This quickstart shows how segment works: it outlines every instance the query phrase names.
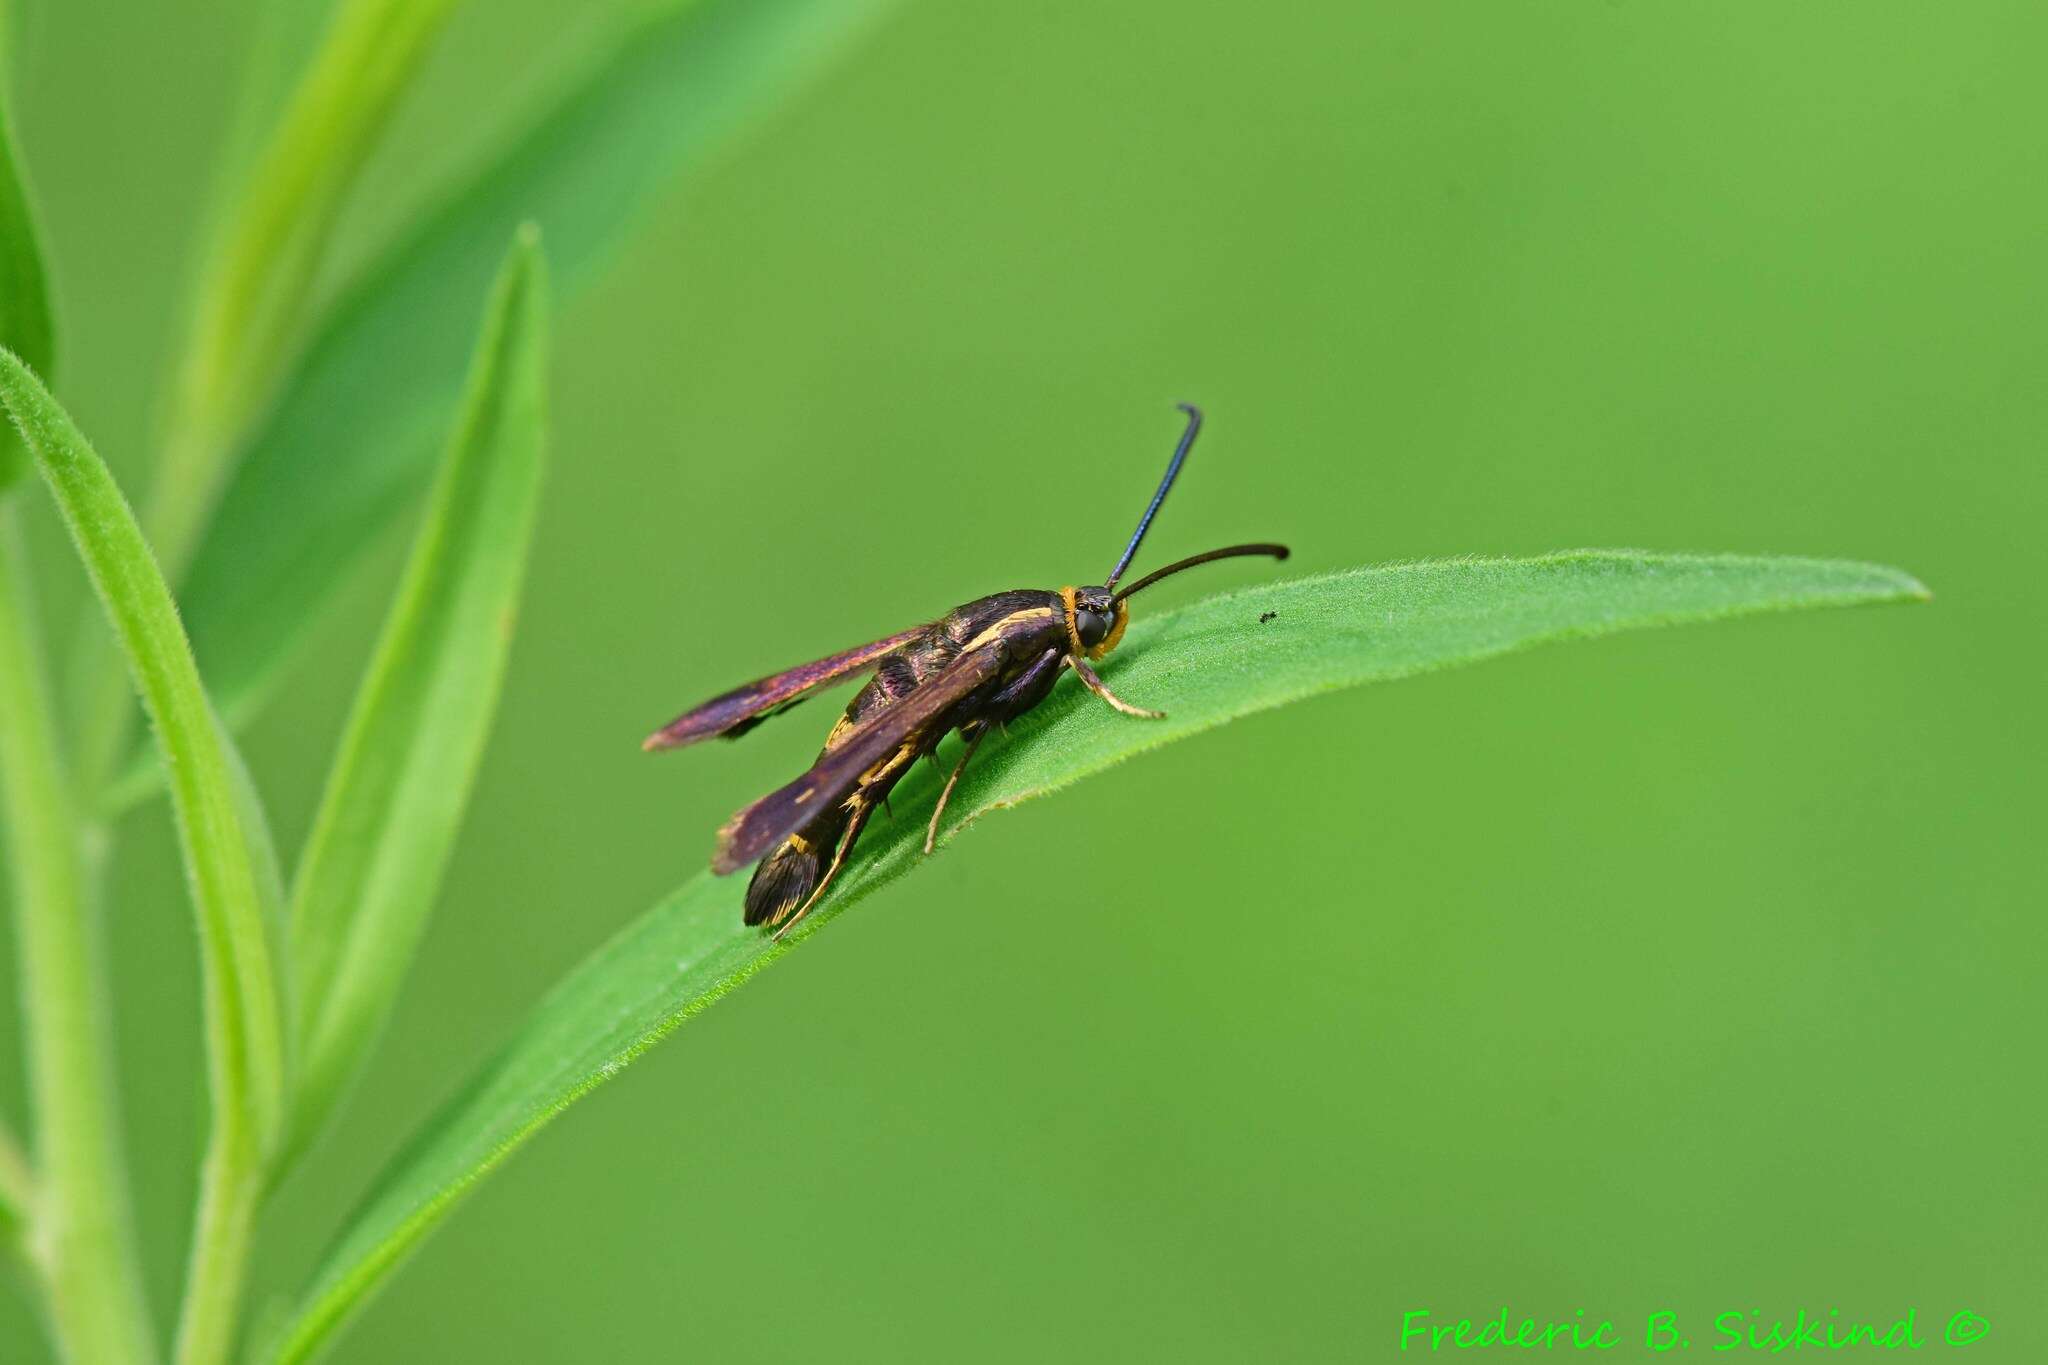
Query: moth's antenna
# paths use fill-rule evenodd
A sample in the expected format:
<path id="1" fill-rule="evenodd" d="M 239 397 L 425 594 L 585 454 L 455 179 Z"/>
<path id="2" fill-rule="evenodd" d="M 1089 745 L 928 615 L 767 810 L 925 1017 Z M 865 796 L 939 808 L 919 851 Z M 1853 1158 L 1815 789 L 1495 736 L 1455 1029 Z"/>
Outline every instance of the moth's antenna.
<path id="1" fill-rule="evenodd" d="M 1246 556 L 1266 556 L 1281 560 L 1287 559 L 1290 552 L 1286 546 L 1272 543 L 1256 543 L 1231 546 L 1195 555 L 1168 565 L 1146 575 L 1136 583 L 1116 594 L 1114 600 L 1119 602 L 1160 580 L 1201 564 L 1227 558 Z"/>
<path id="2" fill-rule="evenodd" d="M 1112 590 L 1134 557 L 1155 515 L 1176 479 L 1202 424 L 1202 413 L 1196 406 L 1184 402 L 1175 405 L 1188 416 L 1187 426 L 1176 447 L 1164 476 L 1115 567 L 1105 581 L 1104 587 Z"/>

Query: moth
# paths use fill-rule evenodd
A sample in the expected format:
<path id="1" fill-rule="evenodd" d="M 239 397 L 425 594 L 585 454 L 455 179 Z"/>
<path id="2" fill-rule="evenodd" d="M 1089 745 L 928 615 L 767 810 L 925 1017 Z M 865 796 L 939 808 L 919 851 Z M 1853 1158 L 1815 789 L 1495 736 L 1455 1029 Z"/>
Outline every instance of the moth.
<path id="1" fill-rule="evenodd" d="M 1140 719 L 1160 719 L 1164 713 L 1132 705 L 1114 694 L 1092 667 L 1122 641 L 1128 621 L 1127 599 L 1154 583 L 1196 565 L 1238 556 L 1288 557 L 1287 547 L 1269 543 L 1233 545 L 1176 561 L 1119 590 L 1118 586 L 1200 433 L 1202 412 L 1191 404 L 1180 404 L 1187 422 L 1159 484 L 1115 566 L 1101 585 L 1003 591 L 958 606 L 936 620 L 751 682 L 693 708 L 647 738 L 644 750 L 680 748 L 712 737 L 734 739 L 828 686 L 871 670 L 873 674 L 836 721 L 810 770 L 736 813 L 719 831 L 711 868 L 722 876 L 759 860 L 744 900 L 744 923 L 774 927 L 778 940 L 812 910 L 842 868 L 874 811 L 920 758 L 933 756 L 943 736 L 957 729 L 965 746 L 943 787 L 926 832 L 924 852 L 931 853 L 949 795 L 986 734 L 1043 702 L 1064 671 L 1121 713 Z"/>

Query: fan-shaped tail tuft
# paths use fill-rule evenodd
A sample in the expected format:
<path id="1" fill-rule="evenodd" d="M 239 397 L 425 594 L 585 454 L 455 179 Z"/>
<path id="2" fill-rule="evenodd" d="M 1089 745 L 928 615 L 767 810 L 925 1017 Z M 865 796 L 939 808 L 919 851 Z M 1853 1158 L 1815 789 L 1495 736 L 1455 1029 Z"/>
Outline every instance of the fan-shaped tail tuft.
<path id="1" fill-rule="evenodd" d="M 758 865 L 748 886 L 744 906 L 744 921 L 748 926 L 777 924 L 797 910 L 811 895 L 824 871 L 831 850 L 798 834 L 784 841 Z"/>

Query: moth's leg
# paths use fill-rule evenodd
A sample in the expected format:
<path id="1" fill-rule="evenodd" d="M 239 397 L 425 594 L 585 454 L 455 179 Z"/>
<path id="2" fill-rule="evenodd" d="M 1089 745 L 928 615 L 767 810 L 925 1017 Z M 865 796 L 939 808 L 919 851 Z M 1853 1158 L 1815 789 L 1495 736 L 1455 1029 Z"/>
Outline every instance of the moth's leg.
<path id="1" fill-rule="evenodd" d="M 1063 656 L 1060 648 L 1054 647 L 1048 649 L 1012 682 L 994 695 L 981 710 L 979 718 L 990 723 L 1003 724 L 1029 711 L 1043 700 L 1057 680 Z"/>
<path id="2" fill-rule="evenodd" d="M 774 931 L 773 938 L 779 942 L 817 903 L 842 867 L 873 810 L 873 803 L 858 794 L 852 798 L 849 821 L 836 846 L 832 860 L 825 873 L 811 893 L 796 911 Z"/>
<path id="3" fill-rule="evenodd" d="M 1065 663 L 1073 668 L 1077 675 L 1087 687 L 1119 711 L 1135 717 L 1153 719 L 1164 718 L 1165 712 L 1136 707 L 1124 701 L 1111 692 L 1087 662 L 1078 656 L 1070 654 L 1065 657 Z"/>
<path id="4" fill-rule="evenodd" d="M 977 726 L 974 733 L 967 740 L 965 748 L 942 789 L 929 824 L 923 851 L 926 856 L 933 852 L 942 814 L 954 787 L 986 732 L 985 728 Z"/>
<path id="5" fill-rule="evenodd" d="M 931 818 L 923 851 L 928 856 L 933 850 L 941 816 L 953 789 L 990 725 L 1001 726 L 1038 705 L 1050 691 L 1057 679 L 1063 656 L 1058 646 L 1048 649 L 1013 681 L 992 696 L 981 706 L 975 719 L 961 726 L 961 734 L 967 746 L 944 784 Z M 930 756 L 936 760 L 936 750 Z"/>

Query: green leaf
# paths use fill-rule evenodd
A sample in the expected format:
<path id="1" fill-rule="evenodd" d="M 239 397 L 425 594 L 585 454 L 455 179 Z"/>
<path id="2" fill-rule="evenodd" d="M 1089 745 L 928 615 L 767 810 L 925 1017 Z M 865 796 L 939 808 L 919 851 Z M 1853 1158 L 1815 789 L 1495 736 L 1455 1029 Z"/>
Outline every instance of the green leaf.
<path id="1" fill-rule="evenodd" d="M 217 209 L 207 239 L 186 337 L 178 349 L 165 436 L 142 512 L 146 534 L 168 579 L 181 583 L 257 414 L 275 390 L 284 363 L 299 352 L 318 274 L 348 195 L 414 75 L 458 0 L 343 0 L 279 118 Z M 152 791 L 161 777 L 145 750 L 129 753 L 132 703 L 117 687 L 99 685 L 110 676 L 102 637 L 87 633 L 71 660 L 81 785 L 98 799 L 110 778 L 126 777 L 136 794 Z"/>
<path id="2" fill-rule="evenodd" d="M 341 298 L 288 379 L 241 462 L 181 593 L 189 629 L 224 712 L 234 722 L 248 714 L 350 567 L 423 487 L 463 378 L 475 300 L 485 292 L 500 247 L 522 220 L 539 223 L 565 295 L 589 283 L 644 210 L 687 167 L 701 166 L 757 111 L 840 49 L 880 0 L 698 0 L 643 24 L 440 208 L 368 269 Z"/>
<path id="3" fill-rule="evenodd" d="M 1896 569 L 1833 561 L 1580 552 L 1527 560 L 1472 560 L 1366 569 L 1249 588 L 1138 623 L 1104 671 L 1121 696 L 1170 713 L 1156 723 L 1125 718 L 1069 683 L 1011 728 L 1009 740 L 987 751 L 954 792 L 947 840 L 978 815 L 1046 793 L 1137 753 L 1248 714 L 1332 690 L 1486 659 L 1548 641 L 1769 611 L 1923 598 L 1926 590 Z M 540 1004 L 508 1047 L 432 1120 L 385 1173 L 325 1259 L 274 1358 L 302 1361 L 323 1342 L 472 1186 L 557 1113 L 852 904 L 915 864 L 938 775 L 922 766 L 895 794 L 896 818 L 868 835 L 834 895 L 781 946 L 740 924 L 743 880 L 698 876 L 629 927 L 571 974 Z"/>
<path id="4" fill-rule="evenodd" d="M 281 1115 L 284 1064 L 282 1020 L 273 962 L 262 848 L 268 835 L 252 826 L 231 750 L 204 691 L 170 593 L 129 507 L 105 465 L 34 374 L 13 353 L 0 351 L 0 392 L 57 503 L 149 711 L 169 772 L 184 859 L 197 912 L 206 983 L 208 1048 L 217 1130 L 237 1126 L 263 1144 L 275 1136 Z"/>
<path id="5" fill-rule="evenodd" d="M 350 190 L 457 0 L 344 0 L 280 118 L 216 224 L 200 276 L 190 334 L 181 351 L 170 429 L 146 518 L 154 546 L 175 577 L 186 562 L 205 524 L 246 424 L 276 379 L 306 321 L 316 276 Z"/>
<path id="6" fill-rule="evenodd" d="M 32 369 L 49 374 L 54 360 L 54 329 L 48 285 L 34 217 L 22 176 L 5 98 L 0 98 L 0 344 L 12 348 Z M 0 494 L 4 494 L 28 469 L 17 435 L 10 429 L 0 432 Z"/>
<path id="7" fill-rule="evenodd" d="M 302 1141 L 315 1133 L 383 1025 L 427 919 L 470 792 L 503 678 L 543 471 L 548 320 L 544 263 L 535 231 L 522 231 L 495 287 L 470 375 L 468 392 L 396 602 L 358 697 L 296 880 L 291 919 L 302 1069 L 293 1128 Z"/>

